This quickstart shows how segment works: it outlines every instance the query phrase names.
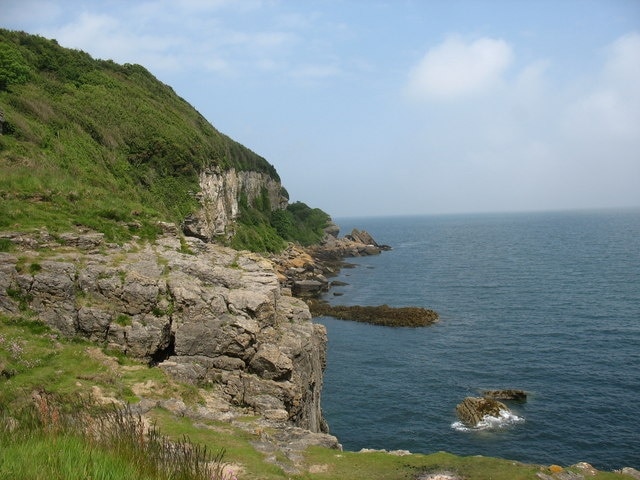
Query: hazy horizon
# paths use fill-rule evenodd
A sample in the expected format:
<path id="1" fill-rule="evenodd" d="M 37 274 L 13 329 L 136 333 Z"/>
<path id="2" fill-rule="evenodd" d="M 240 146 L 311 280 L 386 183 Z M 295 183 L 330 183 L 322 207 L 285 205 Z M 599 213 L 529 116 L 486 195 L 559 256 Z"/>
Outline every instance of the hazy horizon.
<path id="1" fill-rule="evenodd" d="M 64 47 L 82 49 L 96 58 L 143 65 L 203 114 L 218 129 L 273 163 L 292 199 L 319 208 L 336 217 L 513 212 L 640 207 L 640 2 L 633 0 L 577 0 L 526 2 L 488 0 L 447 2 L 363 0 L 190 0 L 180 1 L 0 0 L 0 26 L 56 39 Z"/>

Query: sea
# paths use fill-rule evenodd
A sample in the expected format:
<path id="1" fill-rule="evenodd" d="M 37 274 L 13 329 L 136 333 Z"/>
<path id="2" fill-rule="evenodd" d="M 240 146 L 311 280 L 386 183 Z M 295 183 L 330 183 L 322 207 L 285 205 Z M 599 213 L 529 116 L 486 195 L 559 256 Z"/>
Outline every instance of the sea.
<path id="1" fill-rule="evenodd" d="M 331 431 L 348 451 L 366 448 L 410 451 L 414 453 L 450 452 L 459 455 L 479 455 L 506 458 L 527 463 L 571 465 L 583 460 L 604 471 L 630 466 L 640 469 L 640 209 L 620 210 L 335 219 L 343 235 L 355 228 L 368 231 L 378 243 L 391 245 L 392 249 L 376 256 L 347 258 L 348 265 L 334 279 L 347 284 L 333 286 L 324 298 L 333 305 L 366 305 L 417 306 L 437 310 L 440 320 L 429 328 L 392 328 L 322 317 L 315 319 L 328 330 L 328 354 L 321 405 Z M 484 389 L 521 389 L 529 393 L 525 403 L 509 403 L 512 414 L 469 428 L 459 423 L 454 409 L 466 396 L 479 396 Z"/>

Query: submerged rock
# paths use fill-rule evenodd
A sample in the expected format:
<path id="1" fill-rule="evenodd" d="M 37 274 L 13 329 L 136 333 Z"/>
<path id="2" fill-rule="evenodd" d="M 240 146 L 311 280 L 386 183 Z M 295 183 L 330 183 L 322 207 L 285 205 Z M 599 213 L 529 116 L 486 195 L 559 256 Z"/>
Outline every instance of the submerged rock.
<path id="1" fill-rule="evenodd" d="M 329 316 L 340 319 L 349 320 L 387 326 L 403 327 L 415 327 L 428 326 L 438 321 L 438 313 L 432 310 L 420 307 L 391 307 L 387 305 L 373 306 L 332 306 L 325 302 L 308 300 L 308 302 L 312 314 L 315 316 Z"/>

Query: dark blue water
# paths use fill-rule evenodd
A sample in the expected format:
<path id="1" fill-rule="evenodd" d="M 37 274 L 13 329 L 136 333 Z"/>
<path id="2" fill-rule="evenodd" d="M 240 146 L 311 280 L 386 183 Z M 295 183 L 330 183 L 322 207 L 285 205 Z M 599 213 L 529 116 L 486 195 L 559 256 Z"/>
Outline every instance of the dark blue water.
<path id="1" fill-rule="evenodd" d="M 426 453 L 444 450 L 455 454 L 497 456 L 526 462 L 569 465 L 583 460 L 605 470 L 629 466 L 640 468 L 640 210 L 616 212 L 589 212 L 346 219 L 337 221 L 345 234 L 355 227 L 369 231 L 378 242 L 390 244 L 394 249 L 379 256 L 349 259 L 358 267 L 343 270 L 338 278 L 350 284 L 333 288 L 327 298 L 333 304 L 421 306 L 439 311 L 440 323 L 421 329 L 380 327 L 328 318 L 317 319 L 327 327 L 329 339 L 328 359 L 322 405 L 331 430 L 348 450 L 367 448 L 405 449 Z M 528 402 L 511 407 L 525 422 L 494 430 L 460 431 L 453 428 L 456 404 L 465 397 L 492 388 L 515 388 L 529 391 Z"/>

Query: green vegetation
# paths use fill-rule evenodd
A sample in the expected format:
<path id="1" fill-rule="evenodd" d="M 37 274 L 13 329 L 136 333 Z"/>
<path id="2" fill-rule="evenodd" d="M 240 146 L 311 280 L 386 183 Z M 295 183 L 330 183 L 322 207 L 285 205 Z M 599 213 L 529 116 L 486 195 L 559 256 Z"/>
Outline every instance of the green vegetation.
<path id="1" fill-rule="evenodd" d="M 272 210 L 265 191 L 254 207 L 249 206 L 246 198 L 241 198 L 240 205 L 241 213 L 237 227 L 231 246 L 237 249 L 265 252 L 277 252 L 283 249 L 287 241 L 307 245 L 318 243 L 323 238 L 323 229 L 328 226 L 330 219 L 329 215 L 317 208 L 312 208 L 301 202 L 290 203 L 285 210 Z"/>
<path id="2" fill-rule="evenodd" d="M 132 322 L 131 317 L 125 314 L 120 314 L 116 317 L 115 321 L 118 325 L 123 326 L 128 326 L 132 325 Z"/>
<path id="3" fill-rule="evenodd" d="M 24 33 L 0 29 L 0 112 L 4 120 L 0 137 L 0 230 L 30 230 L 45 226 L 52 232 L 68 231 L 78 227 L 85 227 L 105 233 L 109 240 L 121 241 L 137 235 L 143 238 L 155 238 L 157 219 L 179 223 L 197 207 L 198 174 L 205 168 L 248 170 L 262 172 L 279 181 L 276 169 L 263 158 L 214 129 L 203 117 L 168 86 L 161 83 L 141 66 L 94 59 L 84 52 L 60 47 L 56 41 Z"/>
<path id="4" fill-rule="evenodd" d="M 279 466 L 269 462 L 252 446 L 262 433 L 251 428 L 242 429 L 229 423 L 204 420 L 194 421 L 157 407 L 147 413 L 153 427 L 144 435 L 142 420 L 131 407 L 99 403 L 90 395 L 136 403 L 141 399 L 132 392 L 147 384 L 145 398 L 158 400 L 176 398 L 193 408 L 201 405 L 204 390 L 175 382 L 161 370 L 131 359 L 116 351 L 105 350 L 85 340 L 64 338 L 41 322 L 28 317 L 0 317 L 0 478 L 11 480 L 88 479 L 134 480 L 173 479 L 246 480 L 317 480 L 365 479 L 370 480 L 413 480 L 429 474 L 446 472 L 466 480 L 536 480 L 539 472 L 550 476 L 559 469 L 479 456 L 461 457 L 442 452 L 425 455 L 396 456 L 381 452 L 360 453 L 339 451 L 316 447 L 308 449 L 301 460 L 302 473 L 288 474 Z M 632 477 L 600 471 L 593 480 L 626 480 Z M 242 424 L 258 426 L 256 417 L 247 417 Z M 291 460 L 277 453 L 280 465 L 291 465 Z M 576 468 L 560 469 L 568 476 Z"/>
<path id="5" fill-rule="evenodd" d="M 61 400 L 44 392 L 35 392 L 33 396 L 33 403 L 19 411 L 13 411 L 10 417 L 6 411 L 0 412 L 0 444 L 2 448 L 0 455 L 0 477 L 7 479 L 43 479 L 58 478 L 83 480 L 87 478 L 182 480 L 225 480 L 231 478 L 224 473 L 223 449 L 213 456 L 203 445 L 193 443 L 186 438 L 176 441 L 161 434 L 155 426 L 147 428 L 141 416 L 133 413 L 131 407 L 103 407 L 88 399 Z"/>
<path id="6" fill-rule="evenodd" d="M 13 250 L 13 244 L 9 239 L 1 238 L 0 239 L 0 252 L 9 252 Z"/>
<path id="7" fill-rule="evenodd" d="M 286 210 L 277 210 L 272 212 L 271 223 L 279 235 L 286 240 L 295 242 L 305 245 L 309 245 L 317 243 L 322 239 L 323 233 L 323 229 L 328 226 L 330 219 L 329 215 L 317 208 L 312 208 L 301 202 L 296 202 L 289 205 Z"/>

